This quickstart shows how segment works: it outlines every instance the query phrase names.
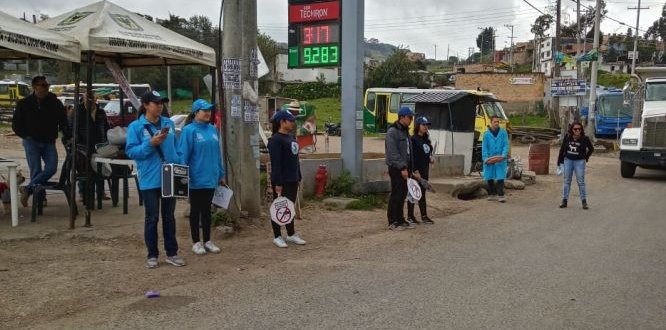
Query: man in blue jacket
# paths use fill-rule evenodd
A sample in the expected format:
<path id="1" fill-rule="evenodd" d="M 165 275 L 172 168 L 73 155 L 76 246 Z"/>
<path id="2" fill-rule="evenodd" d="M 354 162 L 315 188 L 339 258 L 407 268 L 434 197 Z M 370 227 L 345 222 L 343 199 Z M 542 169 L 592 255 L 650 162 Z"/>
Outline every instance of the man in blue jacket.
<path id="1" fill-rule="evenodd" d="M 488 201 L 498 201 L 504 203 L 506 200 L 504 194 L 504 182 L 507 172 L 507 160 L 509 148 L 509 141 L 507 131 L 499 126 L 501 120 L 496 116 L 492 116 L 491 121 L 491 127 L 484 134 L 482 146 L 483 174 L 488 186 Z"/>
<path id="2" fill-rule="evenodd" d="M 140 117 L 129 125 L 127 133 L 126 154 L 137 163 L 140 190 L 144 200 L 145 216 L 144 237 L 148 252 L 146 268 L 156 268 L 158 264 L 158 234 L 157 227 L 160 211 L 160 203 L 163 225 L 164 245 L 167 257 L 166 262 L 175 266 L 184 266 L 185 262 L 177 255 L 178 245 L 176 238 L 175 217 L 176 198 L 161 198 L 161 163 L 181 163 L 176 146 L 175 125 L 169 118 L 161 116 L 162 108 L 162 98 L 159 93 L 152 91 L 143 95 L 141 99 L 142 105 L 139 111 Z"/>

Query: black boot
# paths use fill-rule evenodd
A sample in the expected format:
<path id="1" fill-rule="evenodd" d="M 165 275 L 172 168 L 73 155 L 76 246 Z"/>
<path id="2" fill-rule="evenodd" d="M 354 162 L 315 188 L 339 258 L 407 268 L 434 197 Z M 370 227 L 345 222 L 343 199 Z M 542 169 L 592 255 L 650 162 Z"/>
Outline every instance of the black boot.
<path id="1" fill-rule="evenodd" d="M 567 199 L 563 199 L 561 205 L 560 203 L 559 208 L 566 208 L 567 206 Z"/>
<path id="2" fill-rule="evenodd" d="M 586 199 L 583 199 L 582 202 L 582 207 L 584 210 L 588 210 L 589 209 Z"/>

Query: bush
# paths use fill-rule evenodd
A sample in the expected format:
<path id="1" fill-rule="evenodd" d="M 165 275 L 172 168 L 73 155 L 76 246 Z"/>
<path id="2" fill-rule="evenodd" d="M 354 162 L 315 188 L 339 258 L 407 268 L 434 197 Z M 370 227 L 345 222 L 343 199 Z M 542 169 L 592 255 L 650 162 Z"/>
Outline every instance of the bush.
<path id="1" fill-rule="evenodd" d="M 359 200 L 353 202 L 348 205 L 346 209 L 355 210 L 371 210 L 377 208 L 381 208 L 385 207 L 385 201 L 382 195 L 364 195 L 359 197 Z"/>
<path id="2" fill-rule="evenodd" d="M 335 196 L 345 197 L 349 197 L 353 196 L 353 187 L 356 182 L 355 178 L 347 171 L 343 171 L 341 175 L 337 178 L 331 181 L 328 190 L 330 195 Z"/>
<path id="3" fill-rule="evenodd" d="M 340 84 L 336 83 L 327 83 L 323 81 L 318 81 L 316 82 L 311 82 L 285 85 L 280 94 L 283 97 L 301 100 L 308 100 L 331 97 L 338 98 L 340 97 L 341 91 Z"/>

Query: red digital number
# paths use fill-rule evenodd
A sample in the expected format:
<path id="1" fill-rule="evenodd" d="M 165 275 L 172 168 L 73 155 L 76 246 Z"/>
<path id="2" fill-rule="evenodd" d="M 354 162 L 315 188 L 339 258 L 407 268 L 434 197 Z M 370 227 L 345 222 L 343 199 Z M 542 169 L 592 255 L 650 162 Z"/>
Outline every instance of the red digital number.
<path id="1" fill-rule="evenodd" d="M 330 42 L 329 35 L 329 26 L 327 25 L 323 26 L 321 26 L 321 34 L 325 35 L 324 36 L 324 43 L 328 43 Z"/>
<path id="2" fill-rule="evenodd" d="M 304 27 L 304 39 L 303 44 L 306 45 L 312 44 L 312 27 Z"/>

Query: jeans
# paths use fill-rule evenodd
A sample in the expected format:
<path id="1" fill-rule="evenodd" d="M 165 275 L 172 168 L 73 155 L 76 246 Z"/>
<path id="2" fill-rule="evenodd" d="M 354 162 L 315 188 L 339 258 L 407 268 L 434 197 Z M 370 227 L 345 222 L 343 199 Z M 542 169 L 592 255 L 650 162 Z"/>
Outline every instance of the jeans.
<path id="1" fill-rule="evenodd" d="M 44 143 L 35 141 L 31 139 L 23 139 L 23 144 L 25 151 L 30 173 L 30 181 L 26 188 L 31 193 L 34 186 L 46 183 L 56 173 L 58 164 L 58 156 L 55 143 Z M 44 166 L 42 169 L 42 159 L 44 162 Z"/>
<path id="2" fill-rule="evenodd" d="M 575 171 L 576 179 L 579 188 L 579 192 L 581 200 L 586 200 L 585 172 L 586 162 L 585 160 L 572 160 L 565 158 L 564 161 L 564 177 L 563 192 L 562 199 L 568 200 L 572 179 L 573 174 Z"/>
<path id="3" fill-rule="evenodd" d="M 164 245 L 165 250 L 168 257 L 177 255 L 178 249 L 178 244 L 176 238 L 175 209 L 176 198 L 161 198 L 161 189 L 157 189 L 141 190 L 144 202 L 145 214 L 144 238 L 148 253 L 148 258 L 157 258 L 159 254 L 158 245 L 158 228 L 157 224 L 159 219 L 160 209 L 160 202 L 161 204 L 162 228 L 163 229 Z"/>
<path id="4" fill-rule="evenodd" d="M 282 187 L 282 195 L 291 201 L 295 204 L 296 202 L 297 195 L 299 183 L 297 181 L 292 183 L 284 183 Z M 271 220 L 272 230 L 273 228 L 274 237 L 277 238 L 281 236 L 281 226 Z M 288 236 L 292 236 L 295 234 L 294 219 L 290 223 L 285 225 L 287 232 Z M 275 191 L 275 185 L 273 185 L 273 198 L 275 199 L 278 197 Z"/>
<path id="5" fill-rule="evenodd" d="M 200 242 L 200 227 L 203 234 L 203 241 L 206 242 L 210 241 L 211 223 L 211 208 L 212 200 L 214 195 L 215 189 L 190 189 L 190 223 L 191 235 L 193 243 L 197 243 Z"/>
<path id="6" fill-rule="evenodd" d="M 389 225 L 393 223 L 398 224 L 405 222 L 404 211 L 404 206 L 408 191 L 407 190 L 407 181 L 403 178 L 400 170 L 395 168 L 389 167 L 388 171 L 389 173 L 391 185 L 391 192 L 388 206 L 387 215 Z"/>

